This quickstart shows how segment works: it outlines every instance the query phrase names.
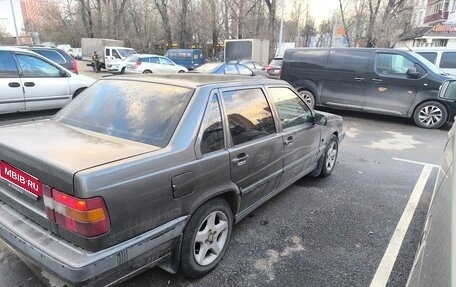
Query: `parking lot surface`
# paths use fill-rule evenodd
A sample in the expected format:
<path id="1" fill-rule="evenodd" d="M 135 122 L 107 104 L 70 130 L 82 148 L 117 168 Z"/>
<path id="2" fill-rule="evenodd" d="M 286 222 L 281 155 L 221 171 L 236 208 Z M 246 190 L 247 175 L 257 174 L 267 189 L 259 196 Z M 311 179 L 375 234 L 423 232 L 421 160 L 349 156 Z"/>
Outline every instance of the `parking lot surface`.
<path id="1" fill-rule="evenodd" d="M 178 274 L 173 275 L 156 268 L 150 270 L 121 284 L 125 286 L 369 286 L 377 272 L 413 192 L 420 189 L 417 205 L 410 223 L 399 228 L 406 230 L 405 237 L 399 243 L 398 254 L 390 264 L 392 269 L 384 284 L 375 286 L 405 286 L 421 234 L 439 163 L 447 136 L 448 127 L 432 130 L 418 128 L 409 120 L 390 117 L 330 110 L 343 116 L 346 139 L 341 143 L 337 166 L 329 178 L 315 178 L 305 177 L 260 207 L 234 227 L 231 243 L 222 261 L 214 271 L 201 279 L 190 280 Z M 38 278 L 4 246 L 0 244 L 0 276 L 3 286 L 42 286 Z M 46 118 L 56 111 L 10 115 L 0 115 L 0 126 L 30 120 Z M 429 176 L 423 176 L 422 171 L 426 168 L 430 169 Z"/>

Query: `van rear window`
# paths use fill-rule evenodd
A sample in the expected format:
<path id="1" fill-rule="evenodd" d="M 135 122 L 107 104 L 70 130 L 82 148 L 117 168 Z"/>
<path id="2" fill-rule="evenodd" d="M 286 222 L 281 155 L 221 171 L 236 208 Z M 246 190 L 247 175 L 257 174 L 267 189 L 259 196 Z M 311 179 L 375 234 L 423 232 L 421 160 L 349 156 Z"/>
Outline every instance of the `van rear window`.
<path id="1" fill-rule="evenodd" d="M 422 56 L 429 61 L 434 64 L 436 64 L 437 53 L 435 52 L 417 52 L 418 54 Z"/>
<path id="2" fill-rule="evenodd" d="M 289 62 L 289 66 L 293 68 L 303 68 L 312 69 L 324 67 L 326 65 L 328 56 L 329 54 L 329 50 L 313 50 L 293 50 L 288 53 L 284 58 L 284 62 Z"/>

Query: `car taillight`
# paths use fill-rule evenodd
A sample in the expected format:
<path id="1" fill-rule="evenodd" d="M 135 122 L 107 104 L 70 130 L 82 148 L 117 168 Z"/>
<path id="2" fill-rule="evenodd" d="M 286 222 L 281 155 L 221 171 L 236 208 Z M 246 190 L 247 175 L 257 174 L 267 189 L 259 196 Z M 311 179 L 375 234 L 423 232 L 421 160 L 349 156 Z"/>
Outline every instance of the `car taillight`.
<path id="1" fill-rule="evenodd" d="M 135 67 L 139 67 L 140 66 L 142 62 L 141 61 L 137 61 L 135 65 Z"/>
<path id="2" fill-rule="evenodd" d="M 78 74 L 78 68 L 77 63 L 75 59 L 72 59 L 72 69 L 74 73 Z"/>
<path id="3" fill-rule="evenodd" d="M 96 197 L 85 199 L 74 197 L 66 194 L 56 189 L 50 187 L 43 184 L 43 198 L 47 217 L 61 227 L 72 232 L 76 233 L 85 237 L 95 237 L 107 233 L 110 229 L 110 221 L 107 209 L 103 199 L 100 197 Z"/>
<path id="4" fill-rule="evenodd" d="M 266 69 L 267 73 L 268 72 L 273 69 L 272 68 L 271 66 L 267 66 Z"/>

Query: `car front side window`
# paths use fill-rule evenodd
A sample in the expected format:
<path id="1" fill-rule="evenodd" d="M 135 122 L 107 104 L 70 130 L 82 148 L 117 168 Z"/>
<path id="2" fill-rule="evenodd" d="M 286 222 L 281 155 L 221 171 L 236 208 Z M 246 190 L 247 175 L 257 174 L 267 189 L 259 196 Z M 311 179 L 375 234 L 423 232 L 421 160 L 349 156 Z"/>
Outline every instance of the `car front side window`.
<path id="1" fill-rule="evenodd" d="M 403 77 L 407 77 L 407 70 L 410 68 L 415 67 L 415 64 L 403 56 L 401 55 L 384 53 L 386 54 L 379 53 L 376 57 L 376 72 L 383 75 L 399 76 Z"/>
<path id="2" fill-rule="evenodd" d="M 28 55 L 18 54 L 17 57 L 19 65 L 22 71 L 22 77 L 60 77 L 60 70 L 56 67 L 34 56 Z"/>
<path id="3" fill-rule="evenodd" d="M 216 96 L 214 95 L 211 100 L 210 104 L 209 104 L 207 113 L 207 117 L 203 125 L 203 132 L 201 140 L 200 149 L 202 154 L 206 154 L 212 152 L 224 149 L 224 137 L 222 120 L 220 108 L 219 103 Z"/>
<path id="4" fill-rule="evenodd" d="M 276 87 L 278 88 L 268 88 L 269 92 L 271 95 L 280 118 L 283 129 L 285 129 L 299 125 L 306 124 L 314 124 L 313 116 L 310 108 L 305 104 L 303 100 L 296 95 L 293 91 L 288 88 Z"/>
<path id="5" fill-rule="evenodd" d="M 223 98 L 228 118 L 230 132 L 234 145 L 237 145 L 275 133 L 276 131 L 271 110 L 265 96 L 260 88 L 253 89 L 249 89 L 223 92 Z"/>

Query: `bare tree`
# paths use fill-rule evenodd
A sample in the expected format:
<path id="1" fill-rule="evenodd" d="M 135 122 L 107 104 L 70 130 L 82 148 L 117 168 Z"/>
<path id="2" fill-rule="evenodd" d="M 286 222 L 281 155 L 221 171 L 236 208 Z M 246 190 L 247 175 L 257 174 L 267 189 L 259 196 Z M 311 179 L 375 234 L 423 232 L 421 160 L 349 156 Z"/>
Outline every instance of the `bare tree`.
<path id="1" fill-rule="evenodd" d="M 277 5 L 276 0 L 264 0 L 266 5 L 268 9 L 268 37 L 270 42 L 269 49 L 269 58 L 271 59 L 275 53 L 274 49 L 276 45 L 276 11 Z"/>
<path id="2" fill-rule="evenodd" d="M 165 33 L 167 45 L 169 48 L 173 48 L 173 43 L 172 39 L 171 28 L 168 15 L 168 0 L 154 0 L 157 9 L 159 13 L 162 20 L 163 26 Z"/>

